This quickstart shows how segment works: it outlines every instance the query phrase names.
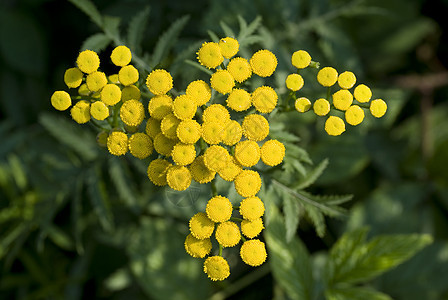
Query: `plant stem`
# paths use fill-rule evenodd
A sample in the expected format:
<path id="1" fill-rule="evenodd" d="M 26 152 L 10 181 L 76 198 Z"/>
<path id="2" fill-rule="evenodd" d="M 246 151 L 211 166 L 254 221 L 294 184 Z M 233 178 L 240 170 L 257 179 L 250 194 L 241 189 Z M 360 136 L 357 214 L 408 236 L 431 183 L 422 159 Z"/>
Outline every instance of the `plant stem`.
<path id="1" fill-rule="evenodd" d="M 223 247 L 220 243 L 219 246 L 219 256 L 222 256 Z"/>

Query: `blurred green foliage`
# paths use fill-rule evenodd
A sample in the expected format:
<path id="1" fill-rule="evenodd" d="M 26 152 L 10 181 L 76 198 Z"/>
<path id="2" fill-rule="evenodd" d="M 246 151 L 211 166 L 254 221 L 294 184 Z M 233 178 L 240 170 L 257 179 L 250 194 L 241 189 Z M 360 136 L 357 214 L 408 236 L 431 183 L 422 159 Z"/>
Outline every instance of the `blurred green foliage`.
<path id="1" fill-rule="evenodd" d="M 442 12 L 448 5 L 446 1 L 301 0 L 155 1 L 132 0 L 94 1 L 100 14 L 92 13 L 87 1 L 53 1 L 0 1 L 0 299 L 324 299 L 448 299 L 448 290 L 444 278 L 448 271 L 448 164 L 447 45 Z M 132 157 L 114 158 L 96 145 L 94 128 L 76 125 L 66 114 L 53 112 L 49 99 L 52 91 L 63 88 L 62 73 L 72 66 L 79 50 L 85 48 L 109 51 L 114 43 L 126 42 L 143 59 L 135 64 L 146 71 L 155 66 L 166 67 L 174 74 L 176 84 L 181 90 L 193 78 L 203 78 L 204 74 L 191 63 L 201 42 L 213 38 L 212 31 L 222 38 L 230 30 L 237 34 L 242 27 L 242 19 L 249 25 L 246 49 L 267 48 L 277 55 L 279 64 L 274 81 L 280 87 L 287 74 L 293 71 L 289 57 L 294 50 L 305 49 L 323 66 L 332 65 L 341 71 L 353 70 L 360 81 L 374 87 L 374 94 L 388 102 L 388 113 L 383 120 L 367 119 L 363 128 L 352 128 L 338 138 L 328 137 L 322 130 L 322 123 L 312 116 L 292 112 L 272 117 L 272 134 L 286 141 L 290 163 L 265 178 L 266 188 L 261 192 L 266 206 L 266 240 L 269 252 L 269 264 L 253 270 L 237 264 L 238 253 L 229 251 L 227 257 L 232 267 L 231 277 L 223 283 L 211 283 L 203 275 L 201 262 L 188 256 L 182 247 L 189 217 L 204 207 L 209 191 L 199 185 L 192 185 L 190 193 L 178 193 L 154 187 L 146 178 L 146 166 Z M 318 97 L 312 85 L 305 85 L 304 96 Z M 218 188 L 227 193 L 228 185 L 218 181 Z M 422 249 L 419 253 L 406 262 L 399 264 Z"/>

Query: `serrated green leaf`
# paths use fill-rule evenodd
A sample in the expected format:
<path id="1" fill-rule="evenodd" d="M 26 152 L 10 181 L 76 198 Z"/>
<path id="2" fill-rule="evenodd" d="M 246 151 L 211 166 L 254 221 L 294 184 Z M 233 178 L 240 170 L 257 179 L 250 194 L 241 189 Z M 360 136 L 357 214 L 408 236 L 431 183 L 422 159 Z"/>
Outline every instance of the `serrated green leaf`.
<path id="1" fill-rule="evenodd" d="M 117 191 L 120 196 L 126 203 L 131 210 L 137 213 L 140 209 L 138 206 L 136 197 L 135 197 L 131 187 L 132 187 L 132 182 L 128 180 L 128 176 L 124 175 L 126 170 L 124 170 L 125 166 L 120 159 L 112 156 L 109 160 L 109 173 Z"/>
<path id="2" fill-rule="evenodd" d="M 200 47 L 202 43 L 200 42 L 196 42 L 191 44 L 191 45 L 187 47 L 181 52 L 176 55 L 176 57 L 173 62 L 170 70 L 173 75 L 173 76 L 177 73 L 179 69 L 183 67 L 186 60 L 190 57 L 195 57 L 196 52 Z"/>
<path id="3" fill-rule="evenodd" d="M 217 42 L 215 43 L 219 42 L 219 38 L 213 31 L 209 30 L 207 30 L 207 32 L 213 42 Z"/>
<path id="4" fill-rule="evenodd" d="M 258 35 L 255 35 L 247 37 L 240 43 L 240 46 L 249 46 L 254 44 L 261 43 L 263 41 L 263 37 Z"/>
<path id="5" fill-rule="evenodd" d="M 92 19 L 93 22 L 101 28 L 103 23 L 101 15 L 92 1 L 88 0 L 69 0 L 70 2 L 76 6 Z"/>
<path id="6" fill-rule="evenodd" d="M 299 224 L 300 218 L 300 206 L 299 202 L 292 199 L 289 195 L 284 193 L 283 196 L 283 209 L 285 217 L 286 239 L 287 242 L 291 242 L 296 233 Z"/>
<path id="7" fill-rule="evenodd" d="M 244 40 L 248 37 L 252 35 L 259 27 L 261 24 L 262 18 L 261 16 L 257 16 L 249 25 L 241 27 L 242 23 L 244 25 L 245 21 L 243 23 L 240 20 L 240 31 L 237 40 L 241 42 L 239 43 L 244 43 Z M 241 18 L 242 20 L 242 17 L 238 17 Z"/>
<path id="8" fill-rule="evenodd" d="M 389 296 L 376 290 L 365 287 L 346 287 L 344 288 L 332 288 L 325 291 L 325 293 L 327 300 L 367 300 L 365 299 L 372 300 L 391 300 L 393 299 Z"/>
<path id="9" fill-rule="evenodd" d="M 150 12 L 150 8 L 151 7 L 147 6 L 133 17 L 129 23 L 128 27 L 127 36 L 127 40 L 128 46 L 131 50 L 131 51 L 139 53 L 139 46 L 143 38 L 144 33 L 148 22 Z"/>
<path id="10" fill-rule="evenodd" d="M 329 159 L 325 159 L 319 163 L 313 170 L 307 173 L 306 177 L 300 180 L 294 187 L 295 188 L 299 190 L 305 189 L 311 185 L 316 181 L 326 168 L 329 162 Z"/>
<path id="11" fill-rule="evenodd" d="M 96 168 L 91 168 L 87 174 L 87 189 L 91 203 L 93 207 L 94 211 L 98 217 L 101 225 L 104 230 L 109 232 L 113 230 L 114 225 L 112 212 L 110 210 L 110 206 L 108 202 L 107 195 L 105 189 L 104 183 L 100 178 L 100 171 Z"/>
<path id="12" fill-rule="evenodd" d="M 187 59 L 186 58 L 185 63 L 194 67 L 200 70 L 209 75 L 212 75 L 213 73 L 214 72 L 209 69 L 208 69 L 200 64 L 198 62 Z"/>
<path id="13" fill-rule="evenodd" d="M 326 230 L 326 226 L 323 213 L 320 210 L 313 206 L 306 204 L 304 204 L 304 208 L 306 212 L 306 213 L 314 227 L 318 236 L 321 238 L 323 238 L 325 234 Z"/>
<path id="14" fill-rule="evenodd" d="M 155 47 L 153 55 L 151 61 L 151 66 L 153 67 L 160 63 L 167 55 L 175 43 L 181 31 L 187 23 L 189 19 L 188 15 L 180 18 L 175 21 L 159 38 Z"/>
<path id="15" fill-rule="evenodd" d="M 119 27 L 121 22 L 121 18 L 117 17 L 109 16 L 104 16 L 103 19 L 103 30 L 107 36 L 111 38 L 116 44 L 120 43 L 120 36 Z"/>
<path id="16" fill-rule="evenodd" d="M 87 50 L 91 50 L 97 52 L 99 52 L 103 50 L 110 44 L 112 40 L 109 37 L 102 33 L 98 33 L 91 36 L 84 41 L 81 47 L 80 51 Z"/>
<path id="17" fill-rule="evenodd" d="M 228 37 L 235 37 L 235 35 L 233 31 L 225 22 L 221 21 L 220 20 L 220 25 L 223 30 L 225 35 Z"/>

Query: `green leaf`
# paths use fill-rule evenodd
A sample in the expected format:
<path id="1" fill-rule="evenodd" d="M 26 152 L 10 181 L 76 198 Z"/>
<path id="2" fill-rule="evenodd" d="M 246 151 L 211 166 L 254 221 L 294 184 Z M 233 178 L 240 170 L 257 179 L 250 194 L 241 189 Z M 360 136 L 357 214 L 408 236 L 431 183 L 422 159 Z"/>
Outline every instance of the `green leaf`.
<path id="1" fill-rule="evenodd" d="M 113 40 L 118 45 L 120 42 L 120 36 L 119 27 L 121 22 L 121 18 L 117 17 L 109 16 L 104 16 L 103 21 L 103 29 L 106 35 Z"/>
<path id="2" fill-rule="evenodd" d="M 336 288 L 328 289 L 325 293 L 327 300 L 364 300 L 368 299 L 369 300 L 393 300 L 390 296 L 375 290 L 369 288 L 363 287 L 346 287 L 344 288 Z"/>
<path id="3" fill-rule="evenodd" d="M 148 21 L 150 12 L 150 8 L 151 7 L 147 6 L 133 17 L 129 23 L 128 27 L 127 38 L 127 43 L 129 48 L 134 52 L 139 52 L 139 47 L 142 40 Z"/>
<path id="4" fill-rule="evenodd" d="M 219 42 L 219 38 L 213 31 L 209 30 L 207 30 L 207 32 L 213 42 L 217 42 L 215 43 Z"/>
<path id="5" fill-rule="evenodd" d="M 313 285 L 313 278 L 310 258 L 307 250 L 301 240 L 295 237 L 288 243 L 285 237 L 286 233 L 283 219 L 275 206 L 271 206 L 270 215 L 270 220 L 265 231 L 265 237 L 269 253 L 270 261 L 270 266 L 276 281 L 286 292 L 291 299 L 303 300 L 312 299 Z"/>
<path id="6" fill-rule="evenodd" d="M 313 184 L 319 177 L 321 175 L 328 165 L 329 161 L 328 159 L 325 159 L 319 163 L 312 171 L 307 174 L 305 178 L 301 179 L 294 187 L 299 190 L 305 189 L 306 188 Z"/>
<path id="7" fill-rule="evenodd" d="M 160 63 L 167 55 L 170 50 L 174 45 L 181 31 L 187 23 L 189 19 L 189 15 L 182 17 L 178 19 L 160 36 L 156 45 L 154 51 L 151 61 L 151 66 L 154 67 Z"/>
<path id="8" fill-rule="evenodd" d="M 80 51 L 87 50 L 85 49 L 91 50 L 97 52 L 99 52 L 103 50 L 110 44 L 112 40 L 106 35 L 102 33 L 98 33 L 91 36 L 84 41 L 81 47 Z"/>
<path id="9" fill-rule="evenodd" d="M 212 75 L 213 73 L 213 71 L 209 69 L 208 69 L 200 64 L 198 62 L 187 59 L 186 58 L 185 63 L 194 67 L 200 70 L 209 75 Z"/>
<path id="10" fill-rule="evenodd" d="M 235 37 L 235 35 L 233 31 L 225 22 L 221 21 L 220 20 L 220 25 L 223 30 L 225 35 L 228 37 Z"/>
<path id="11" fill-rule="evenodd" d="M 69 0 L 70 2 L 76 6 L 92 19 L 93 22 L 101 28 L 102 28 L 103 21 L 101 15 L 94 4 L 94 3 L 89 0 Z"/>
<path id="12" fill-rule="evenodd" d="M 283 209 L 285 217 L 286 238 L 287 242 L 291 241 L 295 235 L 299 224 L 300 218 L 300 204 L 287 194 L 283 196 Z"/>
<path id="13" fill-rule="evenodd" d="M 247 38 L 253 34 L 260 26 L 261 25 L 262 17 L 258 15 L 248 26 L 244 19 L 240 16 L 238 16 L 238 18 L 240 26 L 240 31 L 238 36 L 237 39 L 240 43 L 240 44 L 244 45 Z"/>
<path id="14" fill-rule="evenodd" d="M 125 169 L 125 165 L 120 158 L 112 157 L 109 160 L 109 173 L 116 189 L 121 198 L 125 201 L 128 207 L 133 211 L 137 213 L 140 209 L 138 205 L 137 200 L 135 196 L 132 188 L 134 184 L 127 178 L 131 177 L 127 174 L 125 172 L 130 170 Z"/>
<path id="15" fill-rule="evenodd" d="M 100 223 L 104 230 L 109 232 L 113 230 L 114 224 L 113 217 L 108 201 L 104 182 L 100 178 L 100 170 L 97 168 L 91 168 L 87 174 L 87 188 L 90 200 L 94 210 L 99 219 Z"/>

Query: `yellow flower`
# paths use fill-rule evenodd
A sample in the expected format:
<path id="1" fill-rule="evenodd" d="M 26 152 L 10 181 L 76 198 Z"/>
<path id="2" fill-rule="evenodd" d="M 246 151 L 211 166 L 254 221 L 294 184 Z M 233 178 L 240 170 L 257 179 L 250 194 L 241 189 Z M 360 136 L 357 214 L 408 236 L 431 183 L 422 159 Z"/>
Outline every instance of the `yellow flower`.
<path id="1" fill-rule="evenodd" d="M 186 238 L 184 245 L 186 252 L 193 257 L 198 258 L 203 258 L 210 253 L 210 252 L 212 248 L 212 244 L 209 238 L 203 239 L 198 239 L 195 237 L 190 233 Z"/>
<path id="2" fill-rule="evenodd" d="M 324 116 L 328 114 L 330 110 L 330 104 L 326 99 L 322 98 L 320 98 L 315 101 L 313 105 L 313 109 L 316 115 L 320 116 Z"/>
<path id="3" fill-rule="evenodd" d="M 176 131 L 178 126 L 181 121 L 173 114 L 168 114 L 162 119 L 161 124 L 161 132 L 168 138 L 173 139 L 177 139 L 177 135 Z"/>
<path id="4" fill-rule="evenodd" d="M 182 143 L 189 144 L 193 144 L 197 142 L 201 136 L 201 126 L 197 121 L 193 120 L 183 120 L 178 125 L 176 130 L 176 134 L 179 139 Z"/>
<path id="5" fill-rule="evenodd" d="M 189 168 L 193 178 L 195 181 L 202 184 L 207 183 L 211 181 L 215 178 L 216 172 L 214 171 L 209 170 L 206 166 L 204 162 L 204 156 L 202 155 L 197 157 L 196 157 L 194 161 L 190 164 Z"/>
<path id="6" fill-rule="evenodd" d="M 353 105 L 349 107 L 345 113 L 345 120 L 346 120 L 348 124 L 355 126 L 359 124 L 363 121 L 365 115 L 363 109 L 357 105 Z"/>
<path id="7" fill-rule="evenodd" d="M 234 80 L 231 74 L 226 70 L 218 70 L 214 73 L 213 73 L 210 79 L 211 87 L 217 91 L 218 92 L 225 95 L 226 94 L 231 92 L 235 84 Z"/>
<path id="8" fill-rule="evenodd" d="M 264 263 L 267 257 L 266 249 L 264 243 L 257 239 L 251 239 L 253 240 L 248 240 L 244 242 L 240 249 L 240 255 L 243 261 L 247 264 L 251 266 L 259 266 Z"/>
<path id="9" fill-rule="evenodd" d="M 100 94 L 101 101 L 105 103 L 107 105 L 112 106 L 118 103 L 120 100 L 122 96 L 122 92 L 118 86 L 114 84 L 106 84 L 101 91 Z"/>
<path id="10" fill-rule="evenodd" d="M 172 77 L 169 72 L 163 69 L 157 69 L 155 70 L 154 70 L 148 75 L 146 80 L 146 84 L 151 93 L 155 95 L 162 95 L 167 93 L 167 92 L 173 88 L 173 81 Z"/>
<path id="11" fill-rule="evenodd" d="M 224 126 L 222 123 L 216 122 L 206 122 L 202 124 L 201 133 L 201 135 L 205 142 L 209 144 L 210 145 L 219 144 L 222 140 L 222 138 L 224 130 Z"/>
<path id="12" fill-rule="evenodd" d="M 223 169 L 230 159 L 230 156 L 226 149 L 220 146 L 214 145 L 213 145 L 206 149 L 206 150 L 204 154 L 204 162 L 205 166 L 210 170 L 216 172 L 219 171 L 222 167 Z"/>
<path id="13" fill-rule="evenodd" d="M 277 140 L 272 139 L 267 141 L 262 145 L 261 150 L 261 158 L 264 164 L 268 165 L 269 166 L 275 166 L 281 163 L 282 162 L 285 155 L 285 147 L 282 143 Z"/>
<path id="14" fill-rule="evenodd" d="M 256 218 L 258 219 L 250 220 L 243 220 L 241 223 L 241 230 L 243 234 L 244 235 L 249 238 L 253 238 L 260 234 L 261 232 L 264 228 L 263 222 L 261 218 Z"/>
<path id="15" fill-rule="evenodd" d="M 139 74 L 137 69 L 134 66 L 130 65 L 125 65 L 127 66 L 122 67 L 119 72 L 118 74 L 120 83 L 126 86 L 131 85 L 137 82 L 139 78 Z"/>
<path id="16" fill-rule="evenodd" d="M 243 111 L 248 109 L 251 105 L 251 95 L 246 91 L 242 89 L 233 89 L 232 91 L 227 98 L 226 101 L 228 107 L 236 111 Z"/>
<path id="17" fill-rule="evenodd" d="M 356 82 L 356 77 L 354 73 L 349 71 L 345 71 L 338 76 L 338 82 L 339 86 L 343 89 L 349 89 L 353 87 Z"/>
<path id="18" fill-rule="evenodd" d="M 337 70 L 331 67 L 324 67 L 318 72 L 317 77 L 318 82 L 323 86 L 328 87 L 329 87 L 335 84 L 338 78 L 338 75 Z"/>
<path id="19" fill-rule="evenodd" d="M 223 257 L 219 256 L 210 256 L 205 260 L 204 265 L 204 271 L 207 275 L 212 281 L 221 281 L 227 278 L 230 274 L 230 268 L 228 263 Z"/>
<path id="20" fill-rule="evenodd" d="M 89 90 L 95 92 L 99 91 L 107 84 L 107 80 L 106 75 L 102 72 L 97 71 L 90 73 L 86 78 L 86 83 Z"/>
<path id="21" fill-rule="evenodd" d="M 124 87 L 121 92 L 121 99 L 124 103 L 125 102 L 128 100 L 134 99 L 135 100 L 140 100 L 141 96 L 141 93 L 139 89 L 134 85 L 130 85 Z"/>
<path id="22" fill-rule="evenodd" d="M 89 74 L 96 71 L 99 67 L 100 63 L 100 60 L 97 53 L 93 51 L 89 50 L 85 50 L 81 52 L 80 52 L 77 58 L 76 62 L 79 69 L 83 72 Z"/>
<path id="23" fill-rule="evenodd" d="M 180 95 L 175 98 L 173 105 L 173 109 L 174 115 L 178 118 L 182 120 L 191 119 L 194 117 L 197 109 L 197 106 L 194 100 L 187 95 Z"/>
<path id="24" fill-rule="evenodd" d="M 216 239 L 218 243 L 224 247 L 232 247 L 237 245 L 241 239 L 241 234 L 238 225 L 235 223 L 230 221 L 226 221 L 226 222 L 221 223 L 217 226 L 215 234 Z"/>
<path id="25" fill-rule="evenodd" d="M 278 97 L 277 93 L 275 91 L 272 87 L 266 86 L 263 86 L 256 88 L 253 92 L 251 96 L 253 106 L 255 107 L 258 112 L 265 113 L 270 113 L 275 107 L 277 103 Z"/>
<path id="26" fill-rule="evenodd" d="M 129 126 L 137 126 L 141 124 L 145 116 L 144 112 L 144 108 L 142 103 L 136 100 L 131 99 L 122 104 L 122 105 L 120 109 L 120 117 L 124 124 L 125 124 Z"/>
<path id="27" fill-rule="evenodd" d="M 206 206 L 206 212 L 209 219 L 215 222 L 223 222 L 228 221 L 231 217 L 233 211 L 233 207 L 232 204 L 228 198 L 221 196 L 213 196 L 208 202 Z"/>
<path id="28" fill-rule="evenodd" d="M 224 57 L 229 59 L 235 55 L 236 55 L 239 49 L 239 44 L 237 40 L 233 38 L 229 37 L 225 37 L 227 38 L 222 38 L 219 42 L 219 48 L 220 46 L 221 53 Z"/>
<path id="29" fill-rule="evenodd" d="M 200 64 L 210 69 L 218 67 L 223 61 L 224 59 L 219 46 L 218 43 L 210 42 L 205 42 L 198 51 L 197 54 L 197 58 Z"/>
<path id="30" fill-rule="evenodd" d="M 253 54 L 253 55 L 250 60 L 250 64 L 253 72 L 254 73 L 259 76 L 263 77 L 267 77 L 271 76 L 274 72 L 277 66 L 277 60 L 276 56 L 270 51 L 268 50 L 260 50 Z"/>
<path id="31" fill-rule="evenodd" d="M 129 48 L 123 45 L 122 45 L 115 47 L 110 56 L 112 62 L 114 65 L 122 67 L 127 65 L 131 62 L 132 56 L 131 52 Z"/>
<path id="32" fill-rule="evenodd" d="M 244 197 L 251 197 L 256 195 L 257 194 L 261 187 L 261 180 L 260 176 L 256 171 L 250 170 L 244 170 L 235 178 L 234 182 L 235 188 L 238 194 Z"/>
<path id="33" fill-rule="evenodd" d="M 311 61 L 311 57 L 307 51 L 301 50 L 297 50 L 299 51 L 295 51 L 292 55 L 291 60 L 292 65 L 299 69 L 302 69 L 308 67 Z"/>
<path id="34" fill-rule="evenodd" d="M 230 120 L 225 126 L 223 131 L 222 134 L 222 141 L 225 145 L 232 146 L 236 144 L 237 142 L 241 140 L 242 136 L 242 129 L 240 125 L 237 121 L 233 120 Z"/>
<path id="35" fill-rule="evenodd" d="M 199 106 L 205 105 L 210 99 L 211 97 L 211 91 L 209 86 L 205 81 L 201 80 L 197 80 L 192 82 L 187 86 L 186 91 L 186 95 L 187 95 L 196 102 L 196 105 Z"/>
<path id="36" fill-rule="evenodd" d="M 372 93 L 369 87 L 363 84 L 359 84 L 361 85 L 356 86 L 354 90 L 354 96 L 357 101 L 361 103 L 364 103 L 369 102 L 372 96 Z"/>
<path id="37" fill-rule="evenodd" d="M 192 235 L 198 239 L 205 239 L 210 238 L 213 232 L 215 223 L 207 217 L 206 213 L 202 212 L 199 212 L 194 215 L 189 221 L 189 228 Z"/>
<path id="38" fill-rule="evenodd" d="M 129 139 L 129 143 L 128 144 L 130 152 L 133 156 L 140 159 L 144 159 L 148 157 L 153 151 L 153 145 L 152 141 L 149 136 L 144 133 L 141 133 L 137 132 L 132 135 Z"/>
<path id="39" fill-rule="evenodd" d="M 118 76 L 118 74 L 114 74 L 107 76 L 108 82 L 111 83 L 116 84 L 120 84 Z"/>
<path id="40" fill-rule="evenodd" d="M 372 101 L 370 105 L 370 111 L 373 116 L 377 118 L 379 118 L 383 116 L 386 113 L 387 109 L 387 105 L 385 101 L 381 99 L 376 99 Z"/>
<path id="41" fill-rule="evenodd" d="M 70 95 L 67 92 L 63 91 L 55 91 L 52 95 L 50 101 L 51 99 L 51 103 L 54 108 L 60 111 L 64 111 L 70 107 L 72 103 Z"/>
<path id="42" fill-rule="evenodd" d="M 341 134 L 345 131 L 345 125 L 344 121 L 340 118 L 336 116 L 331 116 L 326 120 L 325 125 L 325 130 L 329 135 L 333 136 L 337 136 Z"/>
<path id="43" fill-rule="evenodd" d="M 122 132 L 118 131 L 112 131 L 109 135 L 107 139 L 107 146 L 108 150 L 112 155 L 119 156 L 126 154 L 128 150 L 128 138 L 126 134 Z"/>
<path id="44" fill-rule="evenodd" d="M 91 91 L 88 88 L 86 83 L 82 83 L 78 89 L 78 94 L 83 96 L 87 96 L 90 95 Z"/>
<path id="45" fill-rule="evenodd" d="M 183 191 L 187 189 L 190 185 L 191 184 L 192 176 L 189 170 L 189 169 L 184 166 L 174 165 L 176 166 L 171 166 L 168 168 L 166 176 L 168 185 L 174 190 L 179 191 Z"/>
<path id="46" fill-rule="evenodd" d="M 248 61 L 244 58 L 240 57 L 236 57 L 236 58 L 231 59 L 227 66 L 227 69 L 230 73 L 234 79 L 236 81 L 240 83 L 244 82 L 246 80 L 251 77 L 252 73 L 252 69 Z"/>
<path id="47" fill-rule="evenodd" d="M 209 122 L 216 122 L 220 123 L 225 124 L 230 120 L 230 115 L 228 111 L 223 105 L 219 104 L 212 104 L 203 111 L 202 118 L 204 123 Z"/>
<path id="48" fill-rule="evenodd" d="M 311 107 L 311 101 L 308 99 L 304 97 L 301 97 L 295 100 L 295 107 L 297 111 L 303 113 L 308 111 Z"/>
<path id="49" fill-rule="evenodd" d="M 269 124 L 267 120 L 263 116 L 256 114 L 252 114 L 246 116 L 243 120 L 242 124 L 243 134 L 247 139 L 255 141 L 260 141 L 266 138 L 269 133 Z"/>
<path id="50" fill-rule="evenodd" d="M 90 106 L 90 113 L 93 118 L 97 120 L 105 120 L 108 116 L 109 118 L 109 109 L 104 102 L 100 101 L 94 101 Z"/>
<path id="51" fill-rule="evenodd" d="M 245 140 L 246 141 L 241 141 L 235 145 L 235 158 L 242 166 L 247 167 L 251 167 L 257 164 L 260 158 L 261 154 L 260 148 L 256 142 L 255 141 Z"/>
<path id="52" fill-rule="evenodd" d="M 155 151 L 160 154 L 168 157 L 171 156 L 172 151 L 177 141 L 172 139 L 167 138 L 161 131 L 160 133 L 156 135 L 153 142 Z"/>
<path id="53" fill-rule="evenodd" d="M 339 110 L 346 111 L 351 105 L 353 101 L 353 96 L 350 92 L 350 91 L 342 89 L 334 93 L 332 97 L 333 99 L 333 104 L 335 108 Z"/>
<path id="54" fill-rule="evenodd" d="M 157 119 L 151 117 L 149 118 L 148 118 L 145 129 L 146 134 L 152 138 L 153 140 L 157 135 L 157 134 L 161 133 L 160 124 L 161 126 L 161 121 Z"/>
<path id="55" fill-rule="evenodd" d="M 77 102 L 71 109 L 70 111 L 72 119 L 76 122 L 80 124 L 82 124 L 86 123 L 90 121 L 90 103 L 84 100 L 80 100 L 82 101 Z"/>
<path id="56" fill-rule="evenodd" d="M 148 110 L 151 117 L 161 120 L 162 119 L 166 116 L 172 112 L 173 102 L 172 98 L 170 96 L 166 95 L 158 95 L 151 98 L 148 104 Z"/>
<path id="57" fill-rule="evenodd" d="M 247 220 L 255 220 L 262 217 L 264 213 L 265 209 L 264 205 L 260 198 L 255 196 L 245 198 L 241 201 L 239 211 L 243 218 Z"/>
<path id="58" fill-rule="evenodd" d="M 153 184 L 157 186 L 163 186 L 167 185 L 167 183 L 166 174 L 168 169 L 171 165 L 171 163 L 164 159 L 159 158 L 152 160 L 148 166 L 147 171 L 147 173 L 148 177 Z"/>
<path id="59" fill-rule="evenodd" d="M 223 179 L 230 182 L 234 180 L 237 175 L 242 171 L 242 167 L 237 163 L 234 157 L 231 157 L 226 165 L 218 171 L 219 176 Z"/>
<path id="60" fill-rule="evenodd" d="M 70 68 L 66 70 L 64 74 L 64 81 L 69 88 L 76 88 L 80 86 L 82 82 L 83 76 L 83 74 L 80 69 L 76 68 Z"/>
<path id="61" fill-rule="evenodd" d="M 303 86 L 304 85 L 304 81 L 301 75 L 297 74 L 292 74 L 288 75 L 285 81 L 287 88 L 292 91 L 296 91 L 300 90 Z"/>
<path id="62" fill-rule="evenodd" d="M 171 154 L 172 158 L 175 163 L 175 164 L 184 166 L 188 165 L 192 163 L 196 157 L 196 153 L 195 146 L 192 144 L 185 144 L 179 143 L 174 146 Z"/>

